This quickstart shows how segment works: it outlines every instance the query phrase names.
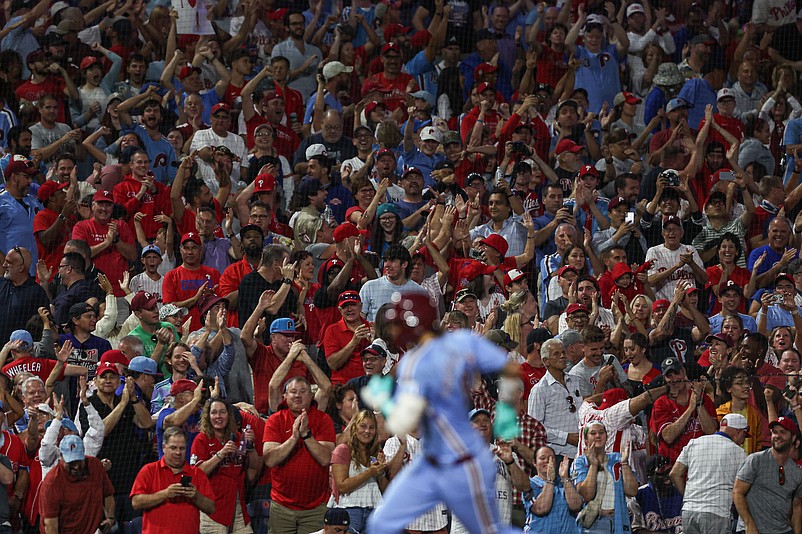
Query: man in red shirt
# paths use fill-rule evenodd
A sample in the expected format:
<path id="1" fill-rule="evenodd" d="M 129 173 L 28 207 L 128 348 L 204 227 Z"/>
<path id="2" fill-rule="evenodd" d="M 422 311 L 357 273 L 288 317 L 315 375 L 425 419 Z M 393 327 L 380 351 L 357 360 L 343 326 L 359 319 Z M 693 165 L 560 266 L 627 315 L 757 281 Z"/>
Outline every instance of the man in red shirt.
<path id="1" fill-rule="evenodd" d="M 743 140 L 744 134 L 744 123 L 735 115 L 736 109 L 736 103 L 735 92 L 731 89 L 725 87 L 717 91 L 717 104 L 718 112 L 713 115 L 714 123 L 711 128 L 707 139 L 719 142 L 728 150 L 731 145 L 720 131 L 721 129 L 725 130 L 739 141 Z M 699 130 L 701 130 L 706 121 L 704 118 L 699 125 Z"/>
<path id="2" fill-rule="evenodd" d="M 114 290 L 114 294 L 118 299 L 118 303 L 122 302 L 125 294 L 118 282 L 123 279 L 123 274 L 129 267 L 129 261 L 134 261 L 137 255 L 134 235 L 129 226 L 123 220 L 111 220 L 113 204 L 112 193 L 108 191 L 99 191 L 93 196 L 92 209 L 92 218 L 76 224 L 72 232 L 72 239 L 79 239 L 88 243 L 90 247 L 94 265 L 107 276 Z"/>
<path id="3" fill-rule="evenodd" d="M 335 384 L 342 384 L 353 378 L 364 375 L 361 357 L 362 350 L 370 344 L 371 330 L 370 323 L 363 319 L 361 313 L 362 303 L 358 292 L 349 290 L 340 294 L 337 304 L 343 319 L 330 325 L 323 334 L 323 346 L 327 361 L 332 371 L 331 381 Z"/>
<path id="4" fill-rule="evenodd" d="M 311 386 L 305 378 L 296 377 L 285 384 L 284 401 L 277 412 L 268 418 L 263 435 L 265 464 L 272 469 L 272 502 L 268 527 L 270 532 L 280 532 L 284 534 L 298 534 L 315 531 L 322 524 L 329 495 L 329 482 L 328 469 L 336 438 L 333 421 L 325 412 L 320 411 L 312 400 Z"/>
<path id="5" fill-rule="evenodd" d="M 130 493 L 132 507 L 136 510 L 143 510 L 142 534 L 171 534 L 175 532 L 198 532 L 200 528 L 200 511 L 210 516 L 215 510 L 215 497 L 210 483 L 205 473 L 200 469 L 186 463 L 187 435 L 179 426 L 165 429 L 162 442 L 164 455 L 161 460 L 145 465 L 137 476 Z"/>
<path id="6" fill-rule="evenodd" d="M 191 324 L 190 328 L 194 331 L 201 328 L 200 313 L 197 304 L 201 297 L 215 293 L 221 274 L 215 269 L 201 264 L 203 249 L 202 242 L 199 235 L 193 231 L 182 235 L 180 246 L 183 263 L 165 275 L 162 286 L 162 299 L 164 304 L 172 303 L 177 307 L 187 308 L 190 312 Z"/>
<path id="7" fill-rule="evenodd" d="M 60 260 L 63 256 L 63 249 L 70 237 L 75 220 L 74 216 L 77 208 L 76 201 L 68 200 L 65 189 L 70 185 L 69 181 L 61 184 L 50 179 L 40 186 L 37 195 L 44 208 L 34 216 L 33 230 L 36 240 L 38 256 L 51 271 L 51 279 L 57 272 Z"/>
<path id="8" fill-rule="evenodd" d="M 98 530 L 108 532 L 115 523 L 115 510 L 114 489 L 100 460 L 94 457 L 86 457 L 82 438 L 77 435 L 67 435 L 61 441 L 59 447 L 61 458 L 58 465 L 47 474 L 41 485 L 41 511 L 45 532 L 69 532 L 91 534 Z"/>
<path id="9" fill-rule="evenodd" d="M 704 392 L 704 387 L 701 382 L 691 383 L 688 379 L 683 365 L 678 358 L 671 356 L 664 360 L 661 367 L 669 388 L 669 393 L 657 399 L 653 405 L 650 428 L 659 438 L 658 453 L 668 458 L 673 465 L 682 449 L 691 439 L 716 432 L 718 425 L 715 406 L 710 398 Z"/>
<path id="10" fill-rule="evenodd" d="M 131 156 L 131 174 L 126 176 L 123 181 L 114 187 L 113 194 L 115 203 L 123 206 L 127 212 L 126 221 L 131 222 L 137 212 L 141 212 L 145 215 L 140 222 L 148 240 L 154 240 L 157 232 L 163 225 L 155 219 L 155 215 L 172 215 L 172 209 L 169 192 L 163 184 L 156 182 L 153 174 L 150 170 L 150 159 L 145 149 L 139 149 Z"/>
<path id="11" fill-rule="evenodd" d="M 494 87 L 485 82 L 478 85 L 477 89 L 477 93 L 481 98 L 480 105 L 474 106 L 463 119 L 460 132 L 463 141 L 467 146 L 470 141 L 472 132 L 476 123 L 483 119 L 485 127 L 491 132 L 491 138 L 495 140 L 495 135 L 500 116 L 494 108 L 496 101 L 496 93 Z"/>
<path id="12" fill-rule="evenodd" d="M 402 62 L 402 49 L 398 44 L 390 42 L 381 47 L 381 58 L 383 65 L 383 71 L 377 74 L 372 75 L 366 80 L 366 84 L 373 82 L 390 91 L 384 100 L 385 107 L 389 111 L 393 111 L 404 104 L 405 100 L 405 95 L 418 90 L 419 88 L 417 83 L 411 75 L 401 72 Z"/>
<path id="13" fill-rule="evenodd" d="M 218 293 L 229 301 L 227 323 L 229 327 L 239 327 L 238 314 L 236 308 L 239 286 L 244 276 L 258 268 L 261 257 L 264 235 L 263 229 L 255 224 L 248 224 L 240 229 L 240 244 L 243 256 L 241 260 L 227 267 L 220 276 Z"/>
<path id="14" fill-rule="evenodd" d="M 71 99 L 80 100 L 80 96 L 77 88 L 65 69 L 51 59 L 46 51 L 39 49 L 29 53 L 26 59 L 32 77 L 16 88 L 15 93 L 20 100 L 35 104 L 45 95 L 65 96 Z M 67 109 L 63 98 L 57 99 L 58 107 L 57 122 L 67 123 Z"/>

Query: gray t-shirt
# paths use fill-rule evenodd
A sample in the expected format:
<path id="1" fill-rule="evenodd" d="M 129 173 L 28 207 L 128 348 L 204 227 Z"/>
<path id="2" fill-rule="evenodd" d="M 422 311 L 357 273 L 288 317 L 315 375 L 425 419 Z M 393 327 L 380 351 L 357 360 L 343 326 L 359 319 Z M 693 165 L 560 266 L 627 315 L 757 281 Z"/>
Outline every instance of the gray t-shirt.
<path id="1" fill-rule="evenodd" d="M 29 128 L 32 135 L 32 149 L 35 150 L 48 146 L 56 142 L 72 129 L 66 124 L 62 123 L 56 123 L 53 129 L 47 129 L 39 122 Z M 76 150 L 76 145 L 74 141 L 70 141 L 60 146 L 50 159 L 51 162 L 59 155 L 63 153 L 69 152 L 74 154 Z"/>
<path id="2" fill-rule="evenodd" d="M 736 478 L 750 484 L 751 488 L 746 496 L 748 507 L 759 532 L 766 534 L 783 533 L 789 532 L 793 529 L 790 520 L 792 513 L 792 503 L 794 498 L 802 498 L 802 471 L 789 456 L 784 465 L 784 484 L 780 485 L 780 477 L 779 466 L 772 454 L 771 448 L 749 455 L 737 473 Z"/>
<path id="3" fill-rule="evenodd" d="M 627 374 L 622 368 L 618 360 L 612 355 L 605 354 L 602 359 L 602 365 L 591 367 L 587 366 L 584 358 L 571 368 L 569 374 L 578 378 L 581 396 L 586 397 L 593 395 L 596 384 L 597 384 L 600 371 L 609 357 L 612 357 L 612 362 L 617 372 L 619 381 L 622 385 L 627 379 Z"/>

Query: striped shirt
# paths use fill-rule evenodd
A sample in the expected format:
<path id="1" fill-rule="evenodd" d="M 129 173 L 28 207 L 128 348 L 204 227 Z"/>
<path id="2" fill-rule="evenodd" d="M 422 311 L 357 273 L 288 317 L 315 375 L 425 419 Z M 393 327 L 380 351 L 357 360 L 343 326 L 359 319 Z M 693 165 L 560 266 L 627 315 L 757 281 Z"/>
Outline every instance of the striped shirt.
<path id="1" fill-rule="evenodd" d="M 675 250 L 670 250 L 663 244 L 650 248 L 647 252 L 645 260 L 654 262 L 648 272 L 649 277 L 671 268 L 680 262 L 680 255 L 693 250 L 693 260 L 700 268 L 704 270 L 703 263 L 699 254 L 696 250 L 689 246 L 681 245 Z M 690 266 L 684 265 L 659 284 L 652 285 L 656 299 L 665 299 L 670 300 L 673 298 L 675 290 L 680 280 L 687 280 L 693 286 L 695 286 L 695 277 L 693 271 Z"/>

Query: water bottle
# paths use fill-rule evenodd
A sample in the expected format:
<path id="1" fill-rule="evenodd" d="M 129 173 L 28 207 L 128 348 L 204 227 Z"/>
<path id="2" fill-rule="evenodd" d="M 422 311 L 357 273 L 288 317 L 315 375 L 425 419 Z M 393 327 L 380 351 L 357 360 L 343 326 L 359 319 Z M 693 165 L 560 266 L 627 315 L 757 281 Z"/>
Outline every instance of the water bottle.
<path id="1" fill-rule="evenodd" d="M 247 454 L 249 442 L 245 436 L 245 433 L 251 429 L 251 425 L 247 424 L 243 433 L 242 438 L 239 443 L 238 448 L 238 453 L 242 455 L 246 455 Z"/>
<path id="2" fill-rule="evenodd" d="M 323 212 L 323 217 L 324 221 L 328 223 L 334 219 L 331 207 L 327 204 Z"/>

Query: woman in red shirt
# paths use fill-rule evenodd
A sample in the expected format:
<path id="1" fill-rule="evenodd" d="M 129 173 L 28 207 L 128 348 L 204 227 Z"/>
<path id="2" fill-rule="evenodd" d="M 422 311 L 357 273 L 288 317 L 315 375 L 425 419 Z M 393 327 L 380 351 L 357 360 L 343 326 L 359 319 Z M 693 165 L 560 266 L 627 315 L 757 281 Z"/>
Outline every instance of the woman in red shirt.
<path id="1" fill-rule="evenodd" d="M 298 324 L 304 325 L 302 340 L 307 346 L 313 346 L 320 338 L 320 330 L 321 324 L 317 314 L 317 309 L 314 304 L 314 297 L 321 284 L 312 281 L 315 269 L 313 255 L 306 251 L 296 251 L 291 258 L 290 262 L 296 265 L 295 277 L 293 282 L 292 289 L 297 295 L 298 309 Z"/>
<path id="2" fill-rule="evenodd" d="M 217 397 L 206 402 L 201 417 L 201 432 L 193 442 L 191 452 L 191 463 L 202 470 L 208 477 L 215 490 L 217 496 L 215 513 L 209 516 L 201 512 L 201 532 L 217 532 L 221 526 L 229 528 L 229 532 L 240 534 L 253 532 L 249 526 L 250 520 L 246 507 L 245 494 L 245 481 L 247 477 L 249 483 L 255 482 L 259 476 L 262 463 L 254 447 L 255 435 L 249 424 L 240 433 L 234 408 L 227 402 Z"/>
<path id="3" fill-rule="evenodd" d="M 627 382 L 633 390 L 633 397 L 643 392 L 645 387 L 662 373 L 654 367 L 647 354 L 649 343 L 648 338 L 642 334 L 636 332 L 628 335 L 623 344 L 624 358 L 624 363 L 623 367 L 627 374 Z"/>
<path id="4" fill-rule="evenodd" d="M 721 310 L 721 305 L 718 299 L 720 289 L 726 286 L 728 280 L 733 280 L 739 287 L 744 288 L 748 285 L 750 277 L 750 271 L 735 264 L 743 252 L 740 245 L 740 241 L 734 234 L 727 232 L 720 238 L 717 255 L 720 263 L 706 269 L 708 279 L 707 288 L 711 289 L 709 316 L 717 315 Z M 742 298 L 738 308 L 739 313 L 747 313 L 746 306 L 746 299 Z"/>

